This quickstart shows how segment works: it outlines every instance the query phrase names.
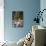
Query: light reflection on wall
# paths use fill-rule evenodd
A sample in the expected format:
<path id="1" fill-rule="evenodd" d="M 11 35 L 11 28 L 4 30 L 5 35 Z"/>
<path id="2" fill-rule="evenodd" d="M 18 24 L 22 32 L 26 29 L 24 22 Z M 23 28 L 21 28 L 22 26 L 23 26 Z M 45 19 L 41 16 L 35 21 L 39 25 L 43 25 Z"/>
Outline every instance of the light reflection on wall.
<path id="1" fill-rule="evenodd" d="M 3 9 L 4 3 L 3 4 L 4 0 L 1 0 L 0 3 L 0 42 L 3 42 L 4 40 L 4 7 Z"/>

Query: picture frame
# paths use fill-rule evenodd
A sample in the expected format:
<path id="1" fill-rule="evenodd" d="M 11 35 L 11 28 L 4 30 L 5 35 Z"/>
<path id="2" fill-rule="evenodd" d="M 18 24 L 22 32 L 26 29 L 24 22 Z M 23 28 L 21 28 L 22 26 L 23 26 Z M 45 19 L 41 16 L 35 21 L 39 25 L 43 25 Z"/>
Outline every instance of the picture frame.
<path id="1" fill-rule="evenodd" d="M 12 11 L 12 26 L 15 27 L 23 27 L 24 24 L 22 23 L 24 23 L 23 12 L 24 11 Z"/>

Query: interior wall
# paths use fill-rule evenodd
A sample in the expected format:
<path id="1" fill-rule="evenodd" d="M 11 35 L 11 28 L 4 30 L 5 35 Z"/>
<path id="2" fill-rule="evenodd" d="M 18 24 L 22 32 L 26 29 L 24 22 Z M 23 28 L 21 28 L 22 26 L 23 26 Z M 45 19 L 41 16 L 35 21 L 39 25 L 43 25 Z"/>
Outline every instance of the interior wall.
<path id="1" fill-rule="evenodd" d="M 42 25 L 46 27 L 46 10 L 43 12 L 42 18 L 43 16 L 43 23 L 41 20 L 40 25 Z M 46 4 L 46 0 L 41 0 L 40 3 L 41 1 L 40 6 L 41 11 L 44 9 L 46 9 Z"/>
<path id="2" fill-rule="evenodd" d="M 17 41 L 21 38 L 23 38 L 30 30 L 31 32 L 32 26 L 32 24 L 36 24 L 33 22 L 34 17 L 38 16 L 35 14 L 35 13 L 39 11 L 40 7 L 40 0 L 5 0 L 4 3 L 4 7 L 5 5 L 4 10 L 4 39 L 8 41 Z M 24 11 L 24 27 L 22 28 L 13 28 L 12 25 L 12 12 L 13 10 L 17 11 L 21 10 Z"/>
<path id="3" fill-rule="evenodd" d="M 45 28 L 46 26 L 46 10 L 43 12 L 42 18 L 43 16 L 43 21 L 44 22 L 40 21 L 40 25 L 44 26 Z M 46 4 L 46 0 L 40 0 L 40 10 L 43 11 L 41 10 L 46 9 Z M 45 38 L 45 42 L 46 44 L 46 40 Z M 45 35 L 46 37 L 46 34 Z"/>
<path id="4" fill-rule="evenodd" d="M 4 0 L 1 0 L 0 3 L 0 42 L 3 42 L 4 40 Z"/>

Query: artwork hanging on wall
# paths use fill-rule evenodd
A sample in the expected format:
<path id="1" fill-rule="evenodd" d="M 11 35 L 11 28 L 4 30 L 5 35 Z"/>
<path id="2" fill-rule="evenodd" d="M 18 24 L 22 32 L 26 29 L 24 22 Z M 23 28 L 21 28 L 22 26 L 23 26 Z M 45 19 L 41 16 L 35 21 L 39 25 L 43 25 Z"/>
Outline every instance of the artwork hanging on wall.
<path id="1" fill-rule="evenodd" d="M 12 11 L 12 26 L 15 27 L 23 27 L 24 20 L 23 17 L 23 11 Z"/>

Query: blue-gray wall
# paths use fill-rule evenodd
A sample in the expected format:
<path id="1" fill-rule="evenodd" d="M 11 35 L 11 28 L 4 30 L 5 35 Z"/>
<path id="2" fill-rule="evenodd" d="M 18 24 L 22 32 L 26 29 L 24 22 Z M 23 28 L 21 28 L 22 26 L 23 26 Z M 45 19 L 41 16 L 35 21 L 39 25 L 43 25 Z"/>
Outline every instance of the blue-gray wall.
<path id="1" fill-rule="evenodd" d="M 40 3 L 40 10 L 46 9 L 46 0 L 41 0 Z M 44 22 L 40 21 L 40 25 L 45 26 L 46 28 L 46 11 L 45 11 L 42 16 L 43 17 L 43 21 Z M 46 41 L 45 39 L 45 43 L 46 45 Z M 45 34 L 45 36 L 46 36 L 46 35 Z M 46 37 L 45 38 L 46 40 Z"/>
<path id="2" fill-rule="evenodd" d="M 41 20 L 40 25 L 41 25 L 46 27 L 46 10 L 43 12 L 42 18 L 43 16 L 43 23 Z M 46 4 L 46 0 L 41 0 L 40 3 L 40 10 L 43 11 L 41 10 L 46 9 Z"/>
<path id="3" fill-rule="evenodd" d="M 36 13 L 40 8 L 40 0 L 5 0 L 4 3 L 5 1 L 4 6 L 5 4 L 4 15 L 5 19 L 4 20 L 4 24 L 5 28 L 4 26 L 5 30 L 4 28 L 5 32 L 4 31 L 5 38 L 4 36 L 5 40 L 10 41 L 17 41 L 21 38 L 25 36 L 30 30 L 31 32 L 32 23 L 34 22 L 32 22 L 34 17 L 36 17 L 35 11 Z M 24 27 L 22 28 L 13 28 L 12 25 L 12 11 L 15 10 L 15 11 L 19 10 L 22 11 L 20 10 L 24 11 Z"/>

